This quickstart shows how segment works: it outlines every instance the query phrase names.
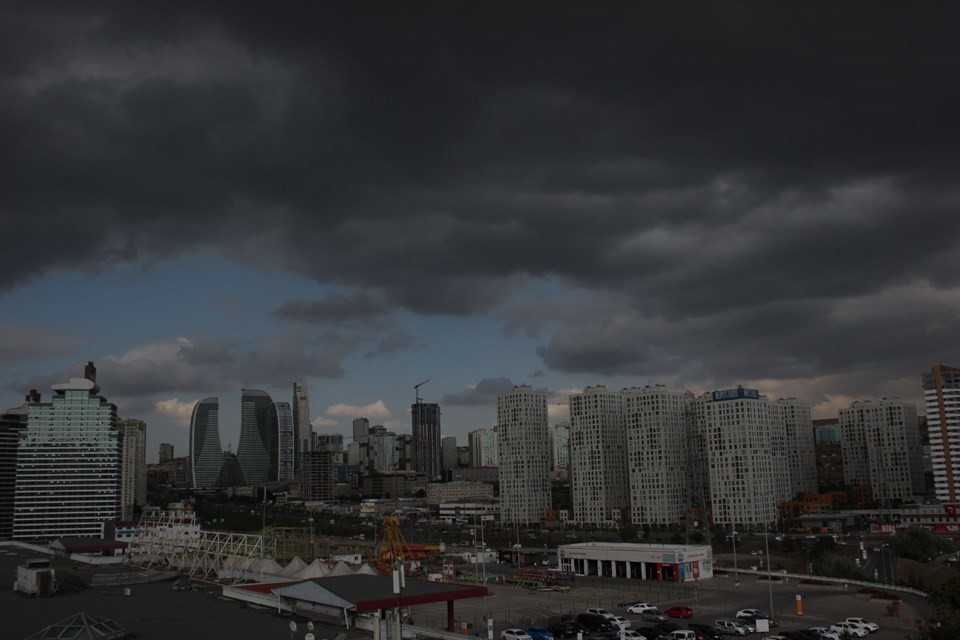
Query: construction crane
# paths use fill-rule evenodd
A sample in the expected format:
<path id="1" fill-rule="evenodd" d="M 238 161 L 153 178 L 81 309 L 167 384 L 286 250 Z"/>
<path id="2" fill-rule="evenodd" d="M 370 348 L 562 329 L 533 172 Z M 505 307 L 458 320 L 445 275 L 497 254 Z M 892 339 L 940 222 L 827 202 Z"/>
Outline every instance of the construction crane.
<path id="1" fill-rule="evenodd" d="M 429 382 L 431 381 L 428 379 L 414 385 L 415 393 L 415 402 L 420 403 L 423 399 L 419 395 L 419 388 Z"/>
<path id="2" fill-rule="evenodd" d="M 421 563 L 427 560 L 434 560 L 442 555 L 446 550 L 446 546 L 442 541 L 438 544 L 409 544 L 402 534 L 400 521 L 397 516 L 393 515 L 383 518 L 383 535 L 375 549 L 376 567 L 384 575 L 388 575 L 398 566 L 402 565 L 405 574 L 412 574 L 423 570 Z"/>

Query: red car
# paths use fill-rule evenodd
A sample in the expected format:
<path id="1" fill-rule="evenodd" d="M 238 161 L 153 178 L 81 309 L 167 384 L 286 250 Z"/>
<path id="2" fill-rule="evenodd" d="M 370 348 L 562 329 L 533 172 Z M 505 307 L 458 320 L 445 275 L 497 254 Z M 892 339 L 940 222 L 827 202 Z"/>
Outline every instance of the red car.
<path id="1" fill-rule="evenodd" d="M 688 619 L 693 616 L 693 612 L 691 608 L 683 606 L 676 606 L 666 609 L 663 613 L 672 618 L 683 618 Z"/>

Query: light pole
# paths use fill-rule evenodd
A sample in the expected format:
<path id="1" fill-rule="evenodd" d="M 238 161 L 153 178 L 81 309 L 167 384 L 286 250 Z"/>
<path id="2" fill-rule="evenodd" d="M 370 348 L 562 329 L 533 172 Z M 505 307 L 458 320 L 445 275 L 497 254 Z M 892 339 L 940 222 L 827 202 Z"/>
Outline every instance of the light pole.
<path id="1" fill-rule="evenodd" d="M 732 530 L 731 538 L 733 545 L 734 562 L 735 578 L 735 586 L 738 587 L 740 586 L 737 562 L 736 545 L 736 540 L 738 533 L 736 530 Z"/>
<path id="2" fill-rule="evenodd" d="M 310 561 L 312 562 L 315 556 L 314 535 L 314 519 L 312 516 L 307 519 L 310 525 Z"/>
<path id="3" fill-rule="evenodd" d="M 771 620 L 774 618 L 772 590 L 771 567 L 769 545 L 769 528 L 767 523 L 765 523 L 765 530 L 764 534 L 765 544 L 765 549 L 767 568 L 768 585 L 769 607 L 769 613 Z"/>

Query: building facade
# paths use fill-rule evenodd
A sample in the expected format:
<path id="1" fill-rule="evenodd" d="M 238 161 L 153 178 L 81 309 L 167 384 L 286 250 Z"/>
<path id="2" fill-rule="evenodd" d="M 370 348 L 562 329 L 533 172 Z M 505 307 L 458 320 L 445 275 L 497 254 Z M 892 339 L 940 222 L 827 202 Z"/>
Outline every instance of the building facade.
<path id="1" fill-rule="evenodd" d="M 550 444 L 551 456 L 550 467 L 552 471 L 566 471 L 569 469 L 570 457 L 570 422 L 563 422 L 552 425 L 550 429 Z"/>
<path id="2" fill-rule="evenodd" d="M 272 420 L 276 425 L 276 444 L 271 443 L 271 452 L 276 451 L 276 474 L 273 479 L 279 482 L 291 482 L 295 476 L 297 441 L 294 423 L 294 416 L 290 403 L 284 402 L 278 402 L 274 404 Z"/>
<path id="3" fill-rule="evenodd" d="M 687 403 L 684 392 L 673 391 L 659 385 L 622 390 L 626 436 L 626 456 L 629 485 L 629 501 L 631 517 L 634 524 L 676 524 L 685 516 L 688 508 L 688 434 Z"/>
<path id="4" fill-rule="evenodd" d="M 324 450 L 336 452 L 342 452 L 344 449 L 344 438 L 342 434 L 318 434 L 320 433 L 314 435 L 314 444 L 312 448 L 314 450 Z"/>
<path id="5" fill-rule="evenodd" d="M 496 427 L 490 428 L 483 428 L 472 431 L 468 433 L 468 440 L 470 451 L 470 466 L 474 468 L 489 467 L 498 467 L 498 455 L 497 434 Z"/>
<path id="6" fill-rule="evenodd" d="M 777 452 L 785 465 L 775 468 L 787 470 L 787 485 L 783 500 L 790 500 L 804 492 L 817 492 L 815 439 L 811 406 L 794 398 L 781 398 L 771 405 L 776 421 L 775 427 L 782 433 L 782 450 Z"/>
<path id="7" fill-rule="evenodd" d="M 224 460 L 219 431 L 219 400 L 215 397 L 207 397 L 194 405 L 191 417 L 189 441 L 189 451 L 191 482 L 192 489 L 203 489 L 215 486 Z M 171 458 L 173 451 L 171 446 L 170 450 Z"/>
<path id="8" fill-rule="evenodd" d="M 441 440 L 441 470 L 446 473 L 448 470 L 457 468 L 457 442 L 455 437 L 443 437 Z"/>
<path id="9" fill-rule="evenodd" d="M 441 477 L 443 469 L 442 465 L 440 409 L 439 404 L 433 403 L 426 403 L 418 401 L 411 405 L 412 429 L 414 448 L 414 470 L 425 475 L 429 481 Z"/>
<path id="10" fill-rule="evenodd" d="M 487 483 L 472 481 L 455 480 L 450 482 L 442 483 L 432 483 L 427 486 L 426 495 L 427 504 L 436 505 L 451 502 L 456 502 L 479 498 L 490 499 L 494 498 L 493 486 Z"/>
<path id="11" fill-rule="evenodd" d="M 120 420 L 119 426 L 122 436 L 121 489 L 121 517 L 125 520 L 133 520 L 146 503 L 146 448 L 147 426 L 144 421 L 135 419 Z"/>
<path id="12" fill-rule="evenodd" d="M 99 537 L 105 523 L 117 520 L 121 514 L 121 435 L 118 429 L 116 407 L 98 395 L 100 389 L 95 380 L 95 370 L 91 362 L 86 369 L 84 378 L 73 378 L 68 382 L 51 386 L 54 393 L 51 403 L 29 404 L 27 428 L 18 450 L 13 531 L 13 538 L 19 540 L 50 540 L 62 537 Z"/>
<path id="13" fill-rule="evenodd" d="M 293 414 L 293 425 L 295 436 L 294 454 L 295 466 L 295 475 L 299 477 L 299 470 L 302 454 L 313 449 L 313 433 L 310 419 L 309 400 L 308 395 L 303 385 L 299 383 L 293 383 L 293 390 L 292 406 Z"/>
<path id="14" fill-rule="evenodd" d="M 578 523 L 606 526 L 618 526 L 622 521 L 622 513 L 629 503 L 626 442 L 622 400 L 619 393 L 611 393 L 604 386 L 586 387 L 583 393 L 569 396 L 570 426 L 570 458 L 571 484 L 574 518 Z"/>
<path id="15" fill-rule="evenodd" d="M 497 401 L 498 471 L 500 484 L 501 520 L 503 524 L 537 524 L 544 518 L 552 503 L 548 474 L 549 456 L 549 443 L 546 395 L 535 391 L 530 386 L 517 386 L 510 392 L 498 395 Z"/>
<path id="16" fill-rule="evenodd" d="M 740 387 L 703 394 L 696 401 L 695 430 L 700 431 L 705 444 L 708 473 L 708 483 L 712 509 L 712 519 L 715 524 L 736 528 L 743 527 L 757 529 L 776 521 L 777 507 L 776 499 L 777 487 L 773 469 L 770 432 L 773 421 L 768 400 L 756 390 Z"/>
<path id="17" fill-rule="evenodd" d="M 558 551 L 561 570 L 580 576 L 594 576 L 632 580 L 645 580 L 675 582 L 690 582 L 713 577 L 713 561 L 712 548 L 708 545 L 677 545 L 587 542 L 559 546 Z"/>
<path id="18" fill-rule="evenodd" d="M 35 389 L 26 398 L 26 403 L 18 407 L 9 409 L 0 416 L 0 540 L 10 540 L 13 535 L 13 521 L 14 511 L 18 453 L 21 437 L 27 427 L 29 413 L 28 404 L 40 402 L 40 395 Z"/>
<path id="19" fill-rule="evenodd" d="M 271 397 L 264 391 L 253 389 L 243 389 L 241 400 L 241 430 L 237 456 L 244 478 L 248 484 L 255 484 L 269 482 L 276 480 L 277 447 L 278 439 L 275 408 Z"/>
<path id="20" fill-rule="evenodd" d="M 895 506 L 901 503 L 912 501 L 924 491 L 918 421 L 915 406 L 895 398 L 881 398 L 877 400 L 856 401 L 839 412 L 844 479 L 846 486 L 869 486 L 874 500 L 882 506 Z"/>
<path id="21" fill-rule="evenodd" d="M 942 502 L 956 505 L 960 499 L 960 491 L 957 486 L 960 482 L 960 368 L 943 365 L 935 365 L 930 372 L 922 373 L 922 383 L 930 448 L 930 456 L 936 497 Z"/>

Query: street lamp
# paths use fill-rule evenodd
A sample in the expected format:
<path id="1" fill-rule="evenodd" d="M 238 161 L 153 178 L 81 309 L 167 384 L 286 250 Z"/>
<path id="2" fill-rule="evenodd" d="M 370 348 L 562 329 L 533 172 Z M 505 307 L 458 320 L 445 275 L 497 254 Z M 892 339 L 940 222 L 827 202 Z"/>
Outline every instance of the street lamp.
<path id="1" fill-rule="evenodd" d="M 310 525 L 310 559 L 311 561 L 315 558 L 314 533 L 314 519 L 312 516 L 307 519 Z"/>
<path id="2" fill-rule="evenodd" d="M 736 545 L 736 540 L 738 533 L 736 530 L 733 530 L 731 534 L 731 538 L 733 545 L 734 562 L 735 578 L 735 586 L 740 586 L 737 562 Z"/>

